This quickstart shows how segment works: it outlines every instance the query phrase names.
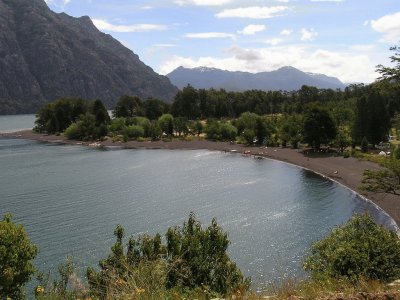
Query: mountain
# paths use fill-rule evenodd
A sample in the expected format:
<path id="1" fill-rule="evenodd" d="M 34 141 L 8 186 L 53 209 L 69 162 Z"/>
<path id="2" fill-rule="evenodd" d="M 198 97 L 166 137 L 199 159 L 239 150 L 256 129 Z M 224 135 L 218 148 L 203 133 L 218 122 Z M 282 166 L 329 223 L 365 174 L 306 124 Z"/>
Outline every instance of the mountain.
<path id="1" fill-rule="evenodd" d="M 292 67 L 283 67 L 275 71 L 269 72 L 263 72 L 254 74 L 247 72 L 233 72 L 212 68 L 200 67 L 191 69 L 189 68 L 180 67 L 166 75 L 174 85 L 181 89 L 189 84 L 196 88 L 215 88 L 217 89 L 222 88 L 229 91 L 241 91 L 254 89 L 265 90 L 278 90 L 291 91 L 300 89 L 302 85 L 313 86 L 319 88 L 344 89 L 345 85 L 341 81 L 336 78 L 320 74 L 306 73 Z"/>
<path id="2" fill-rule="evenodd" d="M 142 98 L 153 97 L 171 102 L 178 89 L 171 84 L 168 78 L 157 74 L 149 67 L 140 61 L 139 57 L 111 36 L 101 32 L 95 27 L 90 18 L 86 16 L 75 18 L 63 13 L 58 14 L 50 10 L 44 0 L 0 0 L 0 114 L 12 113 L 33 112 L 42 104 L 60 97 L 73 96 L 88 99 L 102 99 L 108 107 L 113 107 L 117 98 L 124 94 L 135 95 Z"/>

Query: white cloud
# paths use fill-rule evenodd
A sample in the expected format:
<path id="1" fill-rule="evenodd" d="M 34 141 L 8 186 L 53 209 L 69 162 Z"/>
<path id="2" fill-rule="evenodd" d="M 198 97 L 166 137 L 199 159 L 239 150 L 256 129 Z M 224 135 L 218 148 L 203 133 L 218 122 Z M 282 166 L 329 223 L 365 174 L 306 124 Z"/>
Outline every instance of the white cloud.
<path id="1" fill-rule="evenodd" d="M 376 20 L 371 20 L 370 24 L 373 29 L 378 32 L 383 34 L 384 35 L 383 39 L 387 42 L 392 43 L 397 43 L 400 38 L 400 12 L 397 12 L 397 13 L 386 15 Z"/>
<path id="2" fill-rule="evenodd" d="M 221 18 L 239 18 L 260 19 L 266 19 L 278 16 L 280 16 L 282 12 L 286 11 L 289 8 L 286 6 L 280 6 L 264 7 L 255 6 L 251 7 L 246 7 L 230 9 L 226 9 L 216 14 L 216 17 Z"/>
<path id="3" fill-rule="evenodd" d="M 283 39 L 279 38 L 271 38 L 273 39 L 269 39 L 264 42 L 268 44 L 269 44 L 273 46 L 275 46 L 283 42 Z"/>
<path id="4" fill-rule="evenodd" d="M 64 10 L 67 5 L 72 1 L 70 0 L 62 0 L 58 1 L 54 0 L 43 0 L 47 3 L 46 4 L 50 5 L 51 4 L 59 7 L 63 9 Z"/>
<path id="5" fill-rule="evenodd" d="M 304 41 L 311 41 L 315 40 L 315 39 L 318 34 L 314 29 L 309 29 L 302 28 L 301 31 L 301 40 Z"/>
<path id="6" fill-rule="evenodd" d="M 176 45 L 174 44 L 170 44 L 167 43 L 163 44 L 157 44 L 153 45 L 154 47 L 161 48 L 169 48 L 176 47 Z"/>
<path id="7" fill-rule="evenodd" d="M 204 39 L 221 38 L 230 38 L 234 39 L 235 37 L 235 35 L 227 33 L 219 32 L 206 32 L 202 33 L 189 33 L 185 34 L 186 39 L 187 38 L 196 39 Z"/>
<path id="8" fill-rule="evenodd" d="M 281 31 L 280 34 L 286 36 L 288 36 L 292 34 L 293 30 L 287 29 L 285 29 Z"/>
<path id="9" fill-rule="evenodd" d="M 375 50 L 376 46 L 377 45 L 371 44 L 359 44 L 361 45 L 356 45 L 350 46 L 350 49 L 359 52 L 371 52 Z"/>
<path id="10" fill-rule="evenodd" d="M 166 30 L 169 28 L 165 25 L 155 24 L 144 24 L 122 25 L 118 25 L 112 24 L 105 20 L 98 19 L 94 19 L 92 20 L 95 26 L 100 30 L 104 30 L 114 32 L 140 32 L 157 31 L 161 31 Z"/>
<path id="11" fill-rule="evenodd" d="M 371 60 L 370 55 L 363 53 L 356 53 L 350 50 L 334 52 L 322 49 L 316 49 L 303 45 L 293 45 L 251 49 L 245 49 L 235 46 L 230 48 L 225 51 L 226 57 L 221 58 L 211 57 L 187 57 L 177 56 L 169 57 L 160 67 L 159 72 L 162 74 L 167 74 L 179 66 L 190 67 L 190 68 L 203 66 L 212 67 L 233 71 L 245 71 L 254 73 L 259 72 L 272 71 L 284 66 L 292 66 L 306 72 L 319 73 L 337 77 L 344 82 L 371 82 L 376 79 L 375 66 L 377 62 Z"/>
<path id="12" fill-rule="evenodd" d="M 231 0 L 175 0 L 174 3 L 178 5 L 188 5 L 207 6 L 221 6 L 229 3 L 233 1 Z"/>
<path id="13" fill-rule="evenodd" d="M 309 0 L 312 2 L 344 2 L 344 0 Z"/>
<path id="14" fill-rule="evenodd" d="M 240 34 L 245 35 L 253 35 L 259 32 L 265 31 L 266 27 L 265 25 L 258 25 L 252 24 L 243 28 L 243 30 L 237 32 Z"/>

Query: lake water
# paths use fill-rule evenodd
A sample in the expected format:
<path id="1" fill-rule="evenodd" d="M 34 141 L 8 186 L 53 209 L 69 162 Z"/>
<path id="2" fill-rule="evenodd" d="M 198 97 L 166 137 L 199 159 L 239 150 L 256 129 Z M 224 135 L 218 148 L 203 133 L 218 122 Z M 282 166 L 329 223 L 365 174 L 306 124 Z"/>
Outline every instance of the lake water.
<path id="1" fill-rule="evenodd" d="M 14 132 L 20 130 L 31 129 L 34 127 L 35 115 L 33 114 L 28 114 L 26 115 L 0 115 L 0 133 Z"/>
<path id="2" fill-rule="evenodd" d="M 203 150 L 102 150 L 79 146 L 57 145 L 25 140 L 0 138 L 0 216 L 9 211 L 13 213 L 15 221 L 24 225 L 31 239 L 41 249 L 35 264 L 40 270 L 55 270 L 67 255 L 72 255 L 82 271 L 86 266 L 95 266 L 99 259 L 105 257 L 114 241 L 113 231 L 117 224 L 123 225 L 128 235 L 164 233 L 169 226 L 181 225 L 192 210 L 203 223 L 208 225 L 214 216 L 227 232 L 232 243 L 228 251 L 245 274 L 251 276 L 256 287 L 268 281 L 302 274 L 300 263 L 311 244 L 327 234 L 335 225 L 343 223 L 355 213 L 369 211 L 377 221 L 389 227 L 393 225 L 392 220 L 383 212 L 336 183 L 294 166 L 271 160 L 256 160 L 236 154 L 228 154 Z"/>

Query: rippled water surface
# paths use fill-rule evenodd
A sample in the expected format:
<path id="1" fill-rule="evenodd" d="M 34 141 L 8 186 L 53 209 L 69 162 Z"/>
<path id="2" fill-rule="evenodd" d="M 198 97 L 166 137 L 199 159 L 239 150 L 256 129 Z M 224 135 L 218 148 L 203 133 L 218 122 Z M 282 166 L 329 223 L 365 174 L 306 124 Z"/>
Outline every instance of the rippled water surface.
<path id="1" fill-rule="evenodd" d="M 0 133 L 12 132 L 22 130 L 28 129 L 32 129 L 34 127 L 35 115 L 33 114 L 29 114 L 25 115 L 0 115 Z"/>
<path id="2" fill-rule="evenodd" d="M 30 237 L 41 248 L 35 264 L 42 270 L 56 270 L 56 266 L 70 253 L 82 269 L 89 265 L 94 266 L 100 258 L 105 257 L 113 240 L 112 232 L 117 224 L 122 224 L 128 234 L 164 232 L 168 226 L 181 225 L 192 210 L 204 224 L 209 224 L 213 217 L 217 217 L 219 224 L 228 232 L 232 243 L 229 249 L 231 255 L 246 275 L 251 275 L 256 284 L 270 279 L 301 274 L 299 266 L 301 260 L 311 243 L 321 238 L 334 226 L 344 222 L 356 212 L 370 211 L 379 222 L 389 224 L 391 219 L 348 190 L 337 184 L 296 167 L 272 160 L 256 160 L 238 155 L 200 150 L 183 151 L 155 150 L 119 150 L 107 151 L 77 146 L 65 146 L 11 139 L 0 139 L 0 186 L 1 190 L 0 213 L 12 212 L 16 221 L 25 225 Z"/>

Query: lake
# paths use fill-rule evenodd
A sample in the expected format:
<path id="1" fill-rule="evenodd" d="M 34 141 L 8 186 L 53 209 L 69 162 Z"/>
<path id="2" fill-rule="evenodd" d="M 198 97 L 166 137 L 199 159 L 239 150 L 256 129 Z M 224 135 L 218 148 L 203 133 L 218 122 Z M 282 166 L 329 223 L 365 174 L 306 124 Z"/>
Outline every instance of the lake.
<path id="1" fill-rule="evenodd" d="M 27 114 L 25 115 L 0 115 L 0 133 L 14 132 L 15 131 L 21 130 L 32 129 L 34 126 L 35 119 L 35 115 L 33 114 Z"/>
<path id="2" fill-rule="evenodd" d="M 311 244 L 325 235 L 336 225 L 344 223 L 355 213 L 370 212 L 378 222 L 389 227 L 394 226 L 392 220 L 381 210 L 340 185 L 308 171 L 280 162 L 266 159 L 257 160 L 239 155 L 202 150 L 103 150 L 80 146 L 48 144 L 25 140 L 0 138 L 0 186 L 1 190 L 0 213 L 12 212 L 15 221 L 24 225 L 31 239 L 41 249 L 35 263 L 39 269 L 56 271 L 57 266 L 68 255 L 72 255 L 82 272 L 87 266 L 95 266 L 99 259 L 105 257 L 114 241 L 113 230 L 119 223 L 125 227 L 127 235 L 165 233 L 168 226 L 181 225 L 192 210 L 204 225 L 209 225 L 213 216 L 228 234 L 231 241 L 229 251 L 231 256 L 245 274 L 251 276 L 256 287 L 261 287 L 265 282 L 304 274 L 300 267 L 301 261 Z"/>

